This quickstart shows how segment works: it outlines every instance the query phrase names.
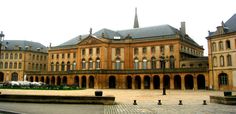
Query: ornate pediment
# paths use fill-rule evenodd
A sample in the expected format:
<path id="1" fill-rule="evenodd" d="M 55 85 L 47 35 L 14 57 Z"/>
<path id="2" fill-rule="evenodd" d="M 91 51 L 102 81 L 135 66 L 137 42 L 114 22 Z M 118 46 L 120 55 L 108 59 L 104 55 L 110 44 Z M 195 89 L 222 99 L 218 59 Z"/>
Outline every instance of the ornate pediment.
<path id="1" fill-rule="evenodd" d="M 102 41 L 92 36 L 89 36 L 83 40 L 78 44 L 81 45 L 91 45 L 104 43 Z"/>

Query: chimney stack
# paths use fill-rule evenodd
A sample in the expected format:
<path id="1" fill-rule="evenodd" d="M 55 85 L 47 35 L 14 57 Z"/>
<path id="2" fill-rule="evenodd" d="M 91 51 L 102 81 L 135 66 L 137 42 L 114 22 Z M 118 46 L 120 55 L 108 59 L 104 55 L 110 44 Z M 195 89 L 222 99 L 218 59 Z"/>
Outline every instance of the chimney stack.
<path id="1" fill-rule="evenodd" d="M 182 35 L 186 35 L 186 31 L 185 22 L 181 22 L 181 26 L 180 30 L 182 34 Z"/>

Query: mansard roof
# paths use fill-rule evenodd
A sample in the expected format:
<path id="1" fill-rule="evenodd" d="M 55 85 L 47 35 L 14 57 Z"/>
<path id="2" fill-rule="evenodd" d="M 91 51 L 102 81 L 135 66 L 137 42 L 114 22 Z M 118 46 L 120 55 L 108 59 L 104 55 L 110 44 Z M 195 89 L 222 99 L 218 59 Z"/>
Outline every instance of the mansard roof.
<path id="1" fill-rule="evenodd" d="M 197 46 L 199 46 L 196 42 L 186 35 L 184 37 L 182 36 L 181 35 L 181 32 L 177 29 L 169 25 L 162 25 L 158 26 L 154 26 L 141 28 L 135 28 L 131 29 L 114 31 L 109 29 L 107 29 L 105 28 L 98 31 L 91 35 L 95 36 L 93 37 L 101 38 L 114 39 L 118 38 L 120 39 L 124 39 L 128 36 L 130 36 L 134 39 L 138 39 L 153 38 L 159 38 L 157 39 L 164 38 L 162 39 L 166 38 L 163 36 L 172 36 L 177 34 L 180 35 L 184 40 L 182 41 L 187 41 L 187 42 Z M 89 36 L 90 35 L 81 35 L 83 36 L 78 36 L 55 47 L 61 47 L 65 46 L 74 45 L 78 44 L 81 40 Z"/>
<path id="2" fill-rule="evenodd" d="M 2 43 L 2 47 L 3 45 L 2 49 L 5 50 L 28 50 L 32 51 L 43 52 L 47 53 L 47 47 L 46 47 L 40 43 L 36 42 L 29 41 L 23 40 L 4 40 Z"/>

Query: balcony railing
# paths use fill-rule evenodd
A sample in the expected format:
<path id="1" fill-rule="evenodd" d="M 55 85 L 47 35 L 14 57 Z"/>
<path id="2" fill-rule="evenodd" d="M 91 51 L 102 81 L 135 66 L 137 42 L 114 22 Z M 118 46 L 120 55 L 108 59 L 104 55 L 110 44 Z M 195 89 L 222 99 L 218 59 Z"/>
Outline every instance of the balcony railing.
<path id="1" fill-rule="evenodd" d="M 118 70 L 108 69 L 90 70 L 79 70 L 61 71 L 30 71 L 24 72 L 28 75 L 59 75 L 82 74 L 152 74 L 169 73 L 203 73 L 208 71 L 208 68 L 180 68 L 170 69 L 166 68 L 166 69 L 134 69 L 128 69 L 122 70 L 124 69 Z"/>

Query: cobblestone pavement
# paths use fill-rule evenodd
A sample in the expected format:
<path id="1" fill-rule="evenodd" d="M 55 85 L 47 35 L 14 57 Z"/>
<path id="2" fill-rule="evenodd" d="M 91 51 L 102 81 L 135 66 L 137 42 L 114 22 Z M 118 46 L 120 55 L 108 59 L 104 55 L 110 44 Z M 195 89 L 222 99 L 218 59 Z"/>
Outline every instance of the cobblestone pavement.
<path id="1" fill-rule="evenodd" d="M 99 89 L 103 91 L 103 95 L 106 96 L 112 95 L 115 96 L 117 105 L 104 105 L 104 114 L 236 114 L 236 106 L 230 105 L 224 105 L 220 104 L 210 103 L 210 99 L 209 96 L 214 95 L 223 96 L 223 92 L 221 91 L 194 90 L 167 90 L 166 95 L 162 95 L 162 90 L 137 90 L 115 89 Z M 53 91 L 48 90 L 44 91 L 34 90 L 0 90 L 4 94 L 29 94 L 52 95 L 64 95 L 62 96 L 71 95 L 86 95 L 93 96 L 96 89 L 89 89 L 85 90 L 81 90 Z M 161 100 L 162 105 L 157 105 L 158 100 Z M 182 99 L 183 105 L 178 105 L 180 100 Z M 206 99 L 207 105 L 202 105 L 204 100 Z M 134 100 L 137 100 L 137 105 L 133 105 Z M 236 92 L 233 92 L 233 95 L 236 95 Z"/>

